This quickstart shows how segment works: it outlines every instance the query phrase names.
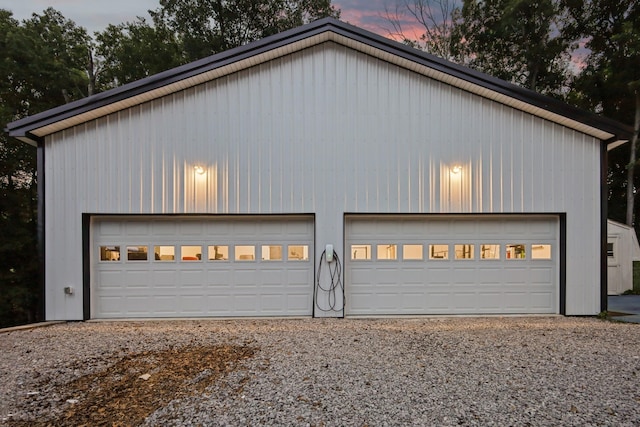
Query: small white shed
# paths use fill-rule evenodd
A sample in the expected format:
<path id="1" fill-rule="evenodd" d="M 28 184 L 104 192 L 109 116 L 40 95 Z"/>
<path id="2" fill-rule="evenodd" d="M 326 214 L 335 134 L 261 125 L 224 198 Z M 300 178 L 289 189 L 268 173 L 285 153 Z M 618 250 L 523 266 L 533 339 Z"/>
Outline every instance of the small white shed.
<path id="1" fill-rule="evenodd" d="M 640 247 L 634 228 L 627 225 L 609 219 L 607 222 L 607 230 L 608 234 L 607 245 L 608 271 L 608 295 L 618 295 L 633 288 L 633 261 L 640 261 Z"/>

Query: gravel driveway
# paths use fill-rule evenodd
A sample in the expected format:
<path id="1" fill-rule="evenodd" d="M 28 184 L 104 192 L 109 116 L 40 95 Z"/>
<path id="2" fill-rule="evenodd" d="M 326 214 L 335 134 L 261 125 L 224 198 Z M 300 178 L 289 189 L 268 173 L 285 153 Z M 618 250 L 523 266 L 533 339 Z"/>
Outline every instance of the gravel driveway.
<path id="1" fill-rule="evenodd" d="M 82 405 L 91 390 L 74 390 L 79 380 L 115 369 L 116 363 L 133 354 L 154 361 L 151 354 L 169 349 L 178 358 L 186 348 L 206 349 L 224 345 L 246 350 L 243 356 L 220 364 L 220 374 L 197 391 L 198 377 L 185 382 L 194 392 L 176 392 L 169 401 L 147 415 L 143 425 L 237 425 L 330 426 L 441 425 L 597 425 L 640 426 L 640 325 L 608 322 L 590 318 L 539 317 L 474 318 L 247 320 L 223 320 L 67 323 L 44 328 L 0 334 L 0 425 L 61 424 L 74 405 Z M 150 371 L 154 378 L 169 376 L 168 367 Z M 134 387 L 142 387 L 143 381 L 131 366 Z M 205 378 L 209 368 L 198 374 Z M 92 405 L 91 411 L 105 411 Z"/>

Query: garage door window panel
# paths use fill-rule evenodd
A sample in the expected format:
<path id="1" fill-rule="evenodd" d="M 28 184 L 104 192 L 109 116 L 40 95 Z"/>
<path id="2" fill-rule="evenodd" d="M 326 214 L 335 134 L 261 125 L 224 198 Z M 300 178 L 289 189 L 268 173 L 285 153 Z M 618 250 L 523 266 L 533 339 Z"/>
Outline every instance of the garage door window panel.
<path id="1" fill-rule="evenodd" d="M 288 245 L 288 261 L 308 261 L 309 257 L 308 246 L 306 245 Z"/>
<path id="2" fill-rule="evenodd" d="M 434 260 L 445 260 L 449 259 L 449 244 L 430 244 L 429 247 L 429 259 Z"/>
<path id="3" fill-rule="evenodd" d="M 154 261 L 169 262 L 175 261 L 175 246 L 154 246 Z"/>
<path id="4" fill-rule="evenodd" d="M 247 245 L 236 245 L 235 248 L 235 261 L 255 261 L 255 247 Z"/>
<path id="5" fill-rule="evenodd" d="M 100 246 L 100 261 L 108 261 L 106 262 L 120 261 L 120 246 Z"/>
<path id="6" fill-rule="evenodd" d="M 480 247 L 480 258 L 487 260 L 500 260 L 500 244 L 482 244 Z"/>
<path id="7" fill-rule="evenodd" d="M 182 261 L 192 262 L 195 261 L 200 261 L 202 258 L 202 247 L 200 246 L 189 245 L 181 246 L 181 257 Z"/>
<path id="8" fill-rule="evenodd" d="M 262 261 L 282 261 L 282 246 L 278 245 L 262 245 Z"/>
<path id="9" fill-rule="evenodd" d="M 377 260 L 397 260 L 397 244 L 378 244 L 377 247 Z"/>
<path id="10" fill-rule="evenodd" d="M 148 246 L 127 246 L 127 261 L 148 261 Z"/>
<path id="11" fill-rule="evenodd" d="M 474 244 L 454 244 L 455 256 L 455 260 L 465 260 L 474 259 Z"/>
<path id="12" fill-rule="evenodd" d="M 402 246 L 403 256 L 403 260 L 423 260 L 423 244 L 406 244 Z"/>
<path id="13" fill-rule="evenodd" d="M 549 244 L 531 244 L 531 258 L 541 260 L 552 260 L 551 250 L 552 246 Z"/>
<path id="14" fill-rule="evenodd" d="M 371 245 L 367 244 L 355 244 L 351 246 L 351 260 L 371 260 Z"/>
<path id="15" fill-rule="evenodd" d="M 507 244 L 506 247 L 506 259 L 526 259 L 526 246 L 523 244 Z"/>
<path id="16" fill-rule="evenodd" d="M 229 246 L 223 245 L 209 245 L 208 248 L 208 259 L 211 261 L 229 261 Z"/>

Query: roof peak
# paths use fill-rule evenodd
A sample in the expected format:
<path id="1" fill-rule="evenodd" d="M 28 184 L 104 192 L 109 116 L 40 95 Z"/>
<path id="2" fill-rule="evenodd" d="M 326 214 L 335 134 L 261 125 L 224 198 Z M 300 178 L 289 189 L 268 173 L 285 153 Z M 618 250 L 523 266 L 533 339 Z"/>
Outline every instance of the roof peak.
<path id="1" fill-rule="evenodd" d="M 310 23 L 150 76 L 140 80 L 15 121 L 6 125 L 9 135 L 33 144 L 50 134 L 144 102 L 209 81 L 224 75 L 330 40 L 417 72 L 477 94 L 586 133 L 602 140 L 619 141 L 629 139 L 632 129 L 614 121 L 576 108 L 562 102 L 416 49 L 331 17 L 319 19 Z M 329 37 L 322 36 L 329 33 L 336 35 Z"/>

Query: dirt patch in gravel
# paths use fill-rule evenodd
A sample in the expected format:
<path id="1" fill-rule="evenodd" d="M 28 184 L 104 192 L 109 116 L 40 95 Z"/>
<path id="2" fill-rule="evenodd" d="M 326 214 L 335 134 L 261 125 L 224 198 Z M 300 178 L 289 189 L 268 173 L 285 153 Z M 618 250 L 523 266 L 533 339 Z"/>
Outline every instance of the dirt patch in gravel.
<path id="1" fill-rule="evenodd" d="M 252 357 L 258 349 L 246 346 L 220 345 L 209 347 L 200 346 L 196 347 L 177 348 L 161 351 L 148 351 L 124 357 L 106 370 L 82 377 L 55 391 L 67 400 L 68 406 L 63 415 L 55 419 L 20 421 L 9 421 L 8 426 L 126 426 L 139 425 L 154 411 L 168 404 L 171 400 L 183 398 L 201 392 L 218 378 L 239 368 L 242 361 Z"/>
<path id="2" fill-rule="evenodd" d="M 532 316 L 528 317 L 367 319 L 258 319 L 71 323 L 0 335 L 0 426 L 96 426 L 296 426 L 311 425 L 336 427 L 437 425 L 442 426 L 569 426 L 598 425 L 640 426 L 640 325 L 581 318 Z"/>

